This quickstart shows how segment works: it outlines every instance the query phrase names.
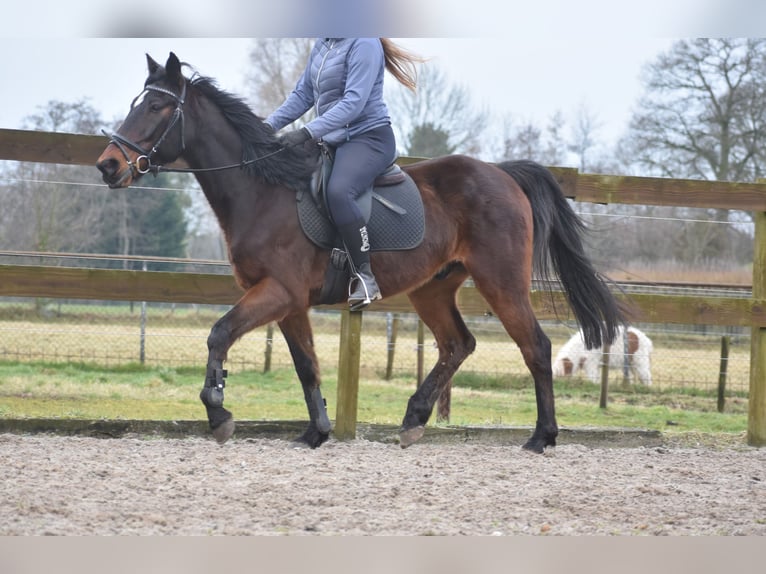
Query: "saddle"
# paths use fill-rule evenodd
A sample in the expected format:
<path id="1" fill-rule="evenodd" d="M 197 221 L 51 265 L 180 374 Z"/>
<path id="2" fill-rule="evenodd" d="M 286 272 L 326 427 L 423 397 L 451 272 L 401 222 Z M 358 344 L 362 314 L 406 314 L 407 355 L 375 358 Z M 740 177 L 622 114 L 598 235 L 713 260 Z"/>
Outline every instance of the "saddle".
<path id="1" fill-rule="evenodd" d="M 367 227 L 372 251 L 389 251 L 414 249 L 422 242 L 425 232 L 424 210 L 420 193 L 412 178 L 397 165 L 393 164 L 376 178 L 373 184 L 356 201 Z M 342 241 L 331 218 L 324 191 L 332 169 L 333 155 L 329 149 L 323 146 L 322 160 L 310 190 L 296 193 L 296 201 L 299 220 L 304 234 L 318 247 L 331 250 L 331 257 L 320 299 L 320 304 L 334 304 L 346 299 L 350 271 Z"/>

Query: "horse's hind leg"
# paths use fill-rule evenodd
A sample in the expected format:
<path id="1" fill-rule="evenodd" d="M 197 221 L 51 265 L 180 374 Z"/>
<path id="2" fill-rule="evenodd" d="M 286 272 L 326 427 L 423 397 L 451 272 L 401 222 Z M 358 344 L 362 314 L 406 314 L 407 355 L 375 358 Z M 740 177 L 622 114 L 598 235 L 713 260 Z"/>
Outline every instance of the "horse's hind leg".
<path id="1" fill-rule="evenodd" d="M 328 439 L 332 427 L 328 417 L 325 403 L 320 390 L 320 381 L 318 361 L 315 353 L 311 326 L 307 313 L 303 311 L 291 315 L 279 322 L 279 326 L 284 336 L 291 354 L 298 377 L 301 382 L 310 419 L 308 428 L 295 442 L 314 448 L 318 447 Z"/>
<path id="2" fill-rule="evenodd" d="M 526 364 L 534 380 L 536 397 L 537 413 L 536 428 L 531 438 L 522 447 L 533 452 L 542 453 L 547 446 L 555 446 L 558 429 L 556 420 L 552 379 L 551 344 L 535 317 L 529 296 L 528 287 L 529 283 L 524 278 L 524 274 L 518 274 L 511 268 L 503 272 L 499 271 L 497 264 L 491 263 L 483 269 L 492 269 L 493 273 L 487 274 L 472 268 L 471 273 L 477 288 L 488 302 L 510 336 L 517 343 Z"/>
<path id="3" fill-rule="evenodd" d="M 529 440 L 524 444 L 523 448 L 538 453 L 542 453 L 546 447 L 555 446 L 558 433 L 558 426 L 556 421 L 551 363 L 551 345 L 550 341 L 533 315 L 531 305 L 526 311 L 531 317 L 521 335 L 517 331 L 506 328 L 517 343 L 534 380 L 537 410 L 537 418 L 535 430 Z"/>
<path id="4" fill-rule="evenodd" d="M 464 269 L 454 271 L 442 279 L 435 279 L 408 295 L 420 317 L 432 332 L 436 340 L 439 354 L 438 361 L 417 390 L 410 398 L 400 431 L 400 445 L 405 448 L 420 439 L 424 432 L 424 427 L 431 415 L 436 402 L 448 386 L 454 373 L 475 348 L 476 341 L 465 325 L 456 305 L 455 293 L 467 276 Z"/>

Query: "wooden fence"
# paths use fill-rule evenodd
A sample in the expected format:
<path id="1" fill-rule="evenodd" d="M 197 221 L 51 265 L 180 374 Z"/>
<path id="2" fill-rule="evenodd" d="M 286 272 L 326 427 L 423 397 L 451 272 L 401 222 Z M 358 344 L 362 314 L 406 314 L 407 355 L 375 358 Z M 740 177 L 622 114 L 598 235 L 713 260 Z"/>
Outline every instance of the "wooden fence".
<path id="1" fill-rule="evenodd" d="M 752 212 L 755 228 L 752 294 L 751 298 L 637 294 L 630 295 L 630 303 L 637 313 L 636 322 L 749 326 L 752 332 L 747 443 L 756 446 L 766 446 L 766 183 L 742 183 L 584 174 L 573 168 L 550 167 L 566 196 L 582 202 L 734 209 Z M 195 273 L 152 272 L 10 265 L 0 265 L 0 296 L 43 297 L 215 304 L 232 304 L 242 295 L 232 276 Z M 93 165 L 108 142 L 106 137 L 96 136 L 0 129 L 0 160 L 9 160 L 84 165 Z M 335 307 L 343 310 L 335 435 L 342 439 L 355 437 L 358 382 L 359 345 L 362 313 L 349 313 L 342 304 Z M 562 312 L 568 308 L 563 295 L 532 292 L 533 303 L 539 319 L 562 318 Z M 491 311 L 483 298 L 472 287 L 463 287 L 458 294 L 458 305 L 465 315 L 483 315 Z M 407 298 L 402 295 L 374 303 L 373 312 L 412 312 Z M 401 163 L 411 163 L 416 158 L 402 158 Z"/>

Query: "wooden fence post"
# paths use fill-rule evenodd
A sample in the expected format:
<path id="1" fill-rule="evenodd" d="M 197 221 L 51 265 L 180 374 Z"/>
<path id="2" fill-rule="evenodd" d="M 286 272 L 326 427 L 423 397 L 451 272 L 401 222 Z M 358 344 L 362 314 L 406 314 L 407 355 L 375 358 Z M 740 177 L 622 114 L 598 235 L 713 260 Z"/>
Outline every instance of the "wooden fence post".
<path id="1" fill-rule="evenodd" d="M 766 446 L 766 328 L 753 325 L 751 329 L 751 351 L 747 443 L 752 446 Z M 754 212 L 753 217 L 755 227 L 754 240 L 753 275 L 752 297 L 755 305 L 762 304 L 766 297 L 766 212 Z"/>
<path id="2" fill-rule="evenodd" d="M 350 311 L 346 309 L 342 311 L 337 386 L 337 400 L 334 435 L 339 440 L 350 440 L 356 438 L 357 410 L 361 340 L 362 311 Z"/>

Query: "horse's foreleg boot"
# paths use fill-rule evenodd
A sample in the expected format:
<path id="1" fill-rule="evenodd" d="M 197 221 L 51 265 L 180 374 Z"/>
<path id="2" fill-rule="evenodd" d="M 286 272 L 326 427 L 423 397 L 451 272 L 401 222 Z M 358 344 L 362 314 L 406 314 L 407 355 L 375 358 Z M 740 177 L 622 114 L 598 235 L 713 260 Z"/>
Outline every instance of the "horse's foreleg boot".
<path id="1" fill-rule="evenodd" d="M 208 367 L 204 386 L 200 393 L 200 399 L 206 408 L 210 427 L 214 437 L 219 444 L 223 444 L 233 435 L 235 426 L 232 415 L 227 409 L 223 408 L 225 380 L 227 373 L 225 369 L 213 367 Z"/>
<path id="2" fill-rule="evenodd" d="M 328 415 L 327 416 L 326 402 L 323 397 L 319 388 L 315 388 L 311 393 L 311 400 L 315 406 L 317 418 L 316 422 L 317 428 L 320 433 L 327 434 L 331 431 L 331 424 Z"/>
<path id="3" fill-rule="evenodd" d="M 208 367 L 205 384 L 200 394 L 200 399 L 206 407 L 222 407 L 224 399 L 224 394 L 223 390 L 225 386 L 225 379 L 228 373 L 225 369 Z"/>

